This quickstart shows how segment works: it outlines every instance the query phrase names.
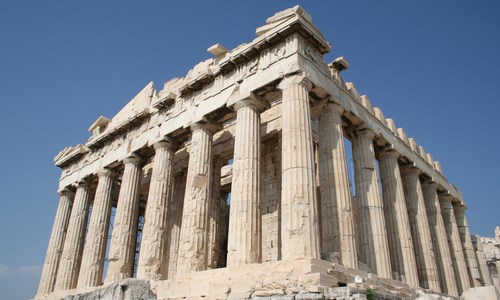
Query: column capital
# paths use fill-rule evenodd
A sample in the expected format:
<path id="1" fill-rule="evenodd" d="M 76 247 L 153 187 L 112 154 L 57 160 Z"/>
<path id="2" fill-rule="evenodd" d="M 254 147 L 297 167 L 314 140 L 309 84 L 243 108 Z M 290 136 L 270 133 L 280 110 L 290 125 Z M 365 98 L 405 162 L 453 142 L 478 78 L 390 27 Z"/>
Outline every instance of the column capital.
<path id="1" fill-rule="evenodd" d="M 74 184 L 74 185 L 76 188 L 80 188 L 80 187 L 84 188 L 88 188 L 90 186 L 90 182 L 88 180 L 84 179 L 81 179 Z"/>
<path id="2" fill-rule="evenodd" d="M 402 155 L 398 152 L 392 149 L 386 149 L 388 150 L 384 150 L 379 153 L 379 157 L 381 158 L 386 157 L 392 157 L 396 159 L 399 159 L 401 156 Z"/>
<path id="3" fill-rule="evenodd" d="M 255 99 L 251 98 L 245 98 L 235 103 L 233 107 L 235 111 L 237 111 L 241 108 L 248 107 L 254 110 L 260 111 L 260 110 L 264 109 L 267 105 L 267 103 L 256 98 Z"/>
<path id="4" fill-rule="evenodd" d="M 449 202 L 451 204 L 453 199 L 455 198 L 452 195 L 448 194 L 446 194 L 438 193 L 438 197 L 441 203 L 442 202 Z"/>
<path id="5" fill-rule="evenodd" d="M 128 163 L 135 164 L 139 164 L 141 160 L 142 159 L 138 156 L 134 154 L 131 155 L 127 157 L 122 160 L 124 164 L 130 164 Z"/>
<path id="6" fill-rule="evenodd" d="M 329 98 L 325 98 L 315 102 L 311 108 L 311 113 L 315 116 L 320 118 L 322 114 L 327 113 L 336 112 L 342 115 L 345 110 L 342 106 L 337 103 L 333 102 L 330 102 Z"/>
<path id="7" fill-rule="evenodd" d="M 410 165 L 406 164 L 408 165 L 403 165 L 400 167 L 400 171 L 402 175 L 410 174 L 412 173 L 416 173 L 418 175 L 422 174 L 422 171 L 416 167 L 412 165 Z"/>
<path id="8" fill-rule="evenodd" d="M 237 111 L 241 108 L 245 107 L 249 107 L 252 109 L 257 110 L 261 110 L 268 106 L 267 102 L 263 101 L 252 92 L 248 92 L 242 93 L 237 92 L 236 95 L 232 95 L 228 101 L 227 104 L 228 107 L 233 107 L 234 110 Z"/>
<path id="9" fill-rule="evenodd" d="M 278 85 L 277 87 L 279 90 L 283 90 L 289 87 L 290 86 L 297 85 L 301 85 L 305 87 L 308 91 L 312 90 L 313 85 L 310 79 L 303 75 L 295 74 L 294 75 L 288 76 L 283 79 Z"/>
<path id="10" fill-rule="evenodd" d="M 335 102 L 327 102 L 324 107 L 323 110 L 325 112 L 338 112 L 341 114 L 345 111 L 344 107 L 343 107 L 339 104 Z"/>
<path id="11" fill-rule="evenodd" d="M 456 204 L 458 205 L 454 205 L 453 207 L 456 213 L 459 213 L 465 215 L 465 211 L 467 210 L 467 206 L 462 204 Z"/>
<path id="12" fill-rule="evenodd" d="M 200 130 L 204 130 L 209 132 L 213 134 L 222 128 L 221 127 L 221 126 L 208 120 L 201 120 L 203 121 L 199 121 L 192 124 L 190 126 L 191 131 L 194 132 Z"/>
<path id="13" fill-rule="evenodd" d="M 165 148 L 169 150 L 175 150 L 178 148 L 178 144 L 177 143 L 174 139 L 167 136 L 166 135 L 163 139 L 158 141 L 153 144 L 153 148 L 156 150 L 160 148 Z"/>
<path id="14" fill-rule="evenodd" d="M 71 197 L 74 193 L 69 187 L 65 187 L 61 189 L 57 191 L 57 192 L 60 197 L 63 196 Z"/>
<path id="15" fill-rule="evenodd" d="M 437 183 L 431 180 L 426 180 L 421 183 L 422 186 L 427 186 L 431 187 L 435 189 L 437 189 L 438 185 Z"/>
<path id="16" fill-rule="evenodd" d="M 362 125 L 356 128 L 356 132 L 358 136 L 361 136 L 369 138 L 374 139 L 375 135 L 376 136 L 375 132 L 368 128 L 364 125 Z"/>
<path id="17" fill-rule="evenodd" d="M 116 175 L 114 171 L 111 169 L 107 168 L 103 168 L 99 170 L 98 169 L 97 174 L 99 178 L 104 177 L 114 177 Z"/>

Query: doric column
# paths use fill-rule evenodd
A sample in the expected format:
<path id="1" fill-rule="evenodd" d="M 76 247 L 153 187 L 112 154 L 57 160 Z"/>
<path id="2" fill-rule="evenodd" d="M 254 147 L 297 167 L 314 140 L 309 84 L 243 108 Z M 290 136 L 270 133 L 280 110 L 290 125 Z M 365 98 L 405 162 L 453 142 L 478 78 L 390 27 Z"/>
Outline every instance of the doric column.
<path id="1" fill-rule="evenodd" d="M 124 166 L 124 170 L 119 195 L 111 241 L 108 257 L 109 257 L 109 263 L 105 283 L 110 283 L 119 280 L 132 277 L 135 256 L 135 252 L 139 207 L 139 188 L 142 172 L 141 159 L 136 156 L 131 156 L 123 160 Z"/>
<path id="2" fill-rule="evenodd" d="M 466 206 L 464 205 L 454 205 L 453 207 L 462 246 L 462 248 L 466 262 L 467 268 L 469 272 L 469 276 L 471 287 L 481 287 L 481 277 L 479 271 L 475 254 L 467 221 L 465 214 Z"/>
<path id="3" fill-rule="evenodd" d="M 432 244 L 431 234 L 421 186 L 419 178 L 420 171 L 416 168 L 412 168 L 404 167 L 401 171 L 403 185 L 409 220 L 413 241 L 420 284 L 423 287 L 437 292 L 441 292 L 438 273 L 435 256 Z"/>
<path id="4" fill-rule="evenodd" d="M 209 201 L 208 224 L 209 229 L 208 236 L 207 263 L 207 269 L 216 269 L 219 263 L 220 249 L 220 240 L 221 236 L 220 229 L 220 223 L 219 216 L 220 218 L 221 183 L 221 169 L 227 160 L 214 157 L 213 159 L 213 163 L 211 196 Z"/>
<path id="5" fill-rule="evenodd" d="M 327 253 L 336 252 L 340 254 L 342 264 L 347 267 L 357 269 L 357 258 L 351 198 L 351 193 L 349 187 L 349 181 L 341 117 L 343 109 L 340 105 L 332 103 L 328 103 L 323 109 L 319 118 L 319 126 L 318 130 L 319 138 L 319 165 L 321 185 L 322 240 L 322 246 L 321 253 Z"/>
<path id="6" fill-rule="evenodd" d="M 379 160 L 380 174 L 383 194 L 384 212 L 385 218 L 391 257 L 391 264 L 393 272 L 398 272 L 400 276 L 404 276 L 405 282 L 414 287 L 418 287 L 419 283 L 414 248 L 410 228 L 402 181 L 398 161 L 400 154 L 395 151 L 382 151 L 379 156 Z"/>
<path id="7" fill-rule="evenodd" d="M 302 76 L 292 76 L 283 80 L 278 87 L 283 91 L 282 98 L 282 184 L 281 192 L 282 258 L 287 259 L 295 257 L 320 257 L 318 206 L 313 154 L 313 146 L 309 100 L 309 91 L 312 87 L 311 81 Z"/>
<path id="8" fill-rule="evenodd" d="M 38 296 L 42 296 L 51 292 L 54 290 L 59 265 L 69 221 L 74 193 L 68 189 L 64 189 L 58 193 L 60 198 L 58 207 L 53 226 L 51 236 L 49 242 L 41 277 L 38 292 Z"/>
<path id="9" fill-rule="evenodd" d="M 183 206 L 186 183 L 186 172 L 182 172 L 175 177 L 174 187 L 172 194 L 168 218 L 169 222 L 168 227 L 167 242 L 168 256 L 167 260 L 168 264 L 168 270 L 167 275 L 169 280 L 176 274 L 178 253 L 179 249 L 179 242 L 183 211 Z"/>
<path id="10" fill-rule="evenodd" d="M 261 257 L 260 188 L 260 151 L 261 147 L 260 128 L 261 124 L 260 119 L 260 110 L 263 105 L 255 97 L 251 96 L 235 103 L 234 108 L 237 113 L 232 175 L 231 200 L 229 219 L 227 266 L 229 267 L 260 262 Z"/>
<path id="11" fill-rule="evenodd" d="M 441 208 L 437 193 L 437 183 L 428 181 L 421 184 L 425 202 L 434 249 L 434 251 L 438 268 L 441 287 L 443 292 L 453 296 L 459 296 L 456 278 L 452 264 L 452 260 L 449 247 L 446 233 L 441 212 Z"/>
<path id="12" fill-rule="evenodd" d="M 196 123 L 191 125 L 192 133 L 191 145 L 188 170 L 180 237 L 177 267 L 177 274 L 205 270 L 207 267 L 207 251 L 208 225 L 208 210 L 211 193 L 210 182 L 211 184 L 212 160 L 212 142 L 215 125 L 208 123 Z"/>
<path id="13" fill-rule="evenodd" d="M 89 205 L 90 191 L 89 184 L 86 182 L 80 182 L 77 188 L 69 222 L 66 237 L 56 280 L 55 291 L 66 290 L 76 288 L 84 245 L 84 239 L 87 222 Z"/>
<path id="14" fill-rule="evenodd" d="M 377 170 L 373 141 L 375 133 L 367 129 L 360 129 L 353 138 L 352 143 L 356 197 L 356 201 L 357 216 L 359 221 L 357 230 L 360 261 L 366 262 L 373 272 L 384 278 L 392 278 L 389 249 L 382 202 L 379 188 Z"/>
<path id="15" fill-rule="evenodd" d="M 484 251 L 483 253 L 483 248 L 480 239 L 481 238 L 477 235 L 472 235 L 471 238 L 475 251 L 475 255 L 479 269 L 481 277 L 481 281 L 483 286 L 491 286 L 492 284 L 491 278 L 489 272 L 486 261 Z"/>
<path id="16" fill-rule="evenodd" d="M 89 225 L 85 246 L 83 252 L 82 261 L 78 283 L 78 288 L 94 287 L 102 284 L 102 279 L 108 236 L 109 225 L 111 214 L 112 203 L 111 196 L 115 174 L 110 169 L 103 169 L 98 172 L 99 180 L 92 208 L 92 212 Z"/>
<path id="17" fill-rule="evenodd" d="M 452 203 L 453 197 L 448 195 L 443 195 L 439 194 L 439 197 L 442 215 L 452 259 L 455 272 L 455 276 L 457 280 L 460 294 L 466 291 L 470 288 L 470 282 L 461 242 L 455 217 Z"/>
<path id="18" fill-rule="evenodd" d="M 170 208 L 172 186 L 173 184 L 172 172 L 173 164 L 173 158 L 175 154 L 175 144 L 170 140 L 164 140 L 154 144 L 155 154 L 145 214 L 145 218 L 141 242 L 141 246 L 138 263 L 137 274 L 137 278 L 143 279 L 162 280 L 167 278 L 167 269 L 166 254 L 168 250 L 167 246 L 168 212 Z"/>

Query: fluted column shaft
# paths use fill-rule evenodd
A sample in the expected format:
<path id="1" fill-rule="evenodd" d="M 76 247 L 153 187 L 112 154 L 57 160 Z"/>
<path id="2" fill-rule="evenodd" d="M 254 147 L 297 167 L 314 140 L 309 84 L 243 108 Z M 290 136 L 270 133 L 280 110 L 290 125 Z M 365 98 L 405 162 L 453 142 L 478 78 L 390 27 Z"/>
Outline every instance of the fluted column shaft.
<path id="1" fill-rule="evenodd" d="M 212 187 L 212 194 L 209 203 L 209 224 L 207 258 L 207 269 L 216 269 L 219 263 L 220 252 L 221 248 L 220 242 L 221 238 L 220 225 L 220 219 L 221 179 L 221 168 L 226 162 L 226 160 L 214 157 L 213 160 Z"/>
<path id="2" fill-rule="evenodd" d="M 458 205 L 453 207 L 459 233 L 463 251 L 465 258 L 469 275 L 470 283 L 471 287 L 481 287 L 481 275 L 480 275 L 476 258 L 467 221 L 465 214 L 466 209 L 465 205 Z"/>
<path id="3" fill-rule="evenodd" d="M 458 288 L 453 266 L 447 237 L 441 213 L 441 208 L 437 193 L 437 184 L 433 182 L 425 182 L 421 184 L 425 202 L 431 233 L 439 274 L 439 277 L 442 291 L 453 296 L 459 296 Z"/>
<path id="4" fill-rule="evenodd" d="M 309 100 L 309 91 L 312 86 L 307 78 L 299 76 L 284 79 L 280 86 L 283 92 L 282 97 L 282 185 L 281 193 L 282 253 L 282 259 L 298 257 L 320 257 L 319 231 L 315 171 L 313 155 L 313 146 Z"/>
<path id="5" fill-rule="evenodd" d="M 384 278 L 392 278 L 390 256 L 385 222 L 383 208 L 378 181 L 377 168 L 373 143 L 374 133 L 369 130 L 366 129 L 358 131 L 352 142 L 355 182 L 357 215 L 359 219 L 358 229 L 357 231 L 360 260 L 368 264 L 373 272 Z"/>
<path id="6" fill-rule="evenodd" d="M 183 206 L 186 184 L 186 173 L 182 172 L 176 176 L 170 205 L 168 221 L 169 220 L 168 230 L 169 234 L 167 235 L 168 243 L 167 249 L 169 249 L 167 254 L 168 270 L 167 275 L 169 280 L 176 274 L 178 253 L 179 249 L 179 242 L 183 211 Z"/>
<path id="7" fill-rule="evenodd" d="M 207 250 L 208 228 L 208 213 L 209 201 L 211 194 L 212 153 L 213 125 L 196 123 L 191 126 L 193 131 L 192 136 L 184 204 L 177 265 L 177 273 L 185 273 L 204 270 L 207 268 Z"/>
<path id="8" fill-rule="evenodd" d="M 470 282 L 461 242 L 455 217 L 452 202 L 452 196 L 440 196 L 439 198 L 441 207 L 441 211 L 451 253 L 451 255 L 455 272 L 455 276 L 458 282 L 459 292 L 461 294 L 470 288 Z"/>
<path id="9" fill-rule="evenodd" d="M 415 253 L 410 228 L 402 181 L 398 161 L 400 154 L 395 151 L 385 151 L 380 154 L 379 159 L 380 174 L 383 194 L 384 212 L 390 249 L 392 270 L 397 272 L 401 275 L 405 275 L 405 282 L 414 287 L 419 287 L 419 281 L 416 264 Z"/>
<path id="10" fill-rule="evenodd" d="M 41 277 L 38 291 L 38 295 L 42 296 L 51 292 L 54 290 L 58 269 L 63 248 L 69 221 L 74 193 L 65 189 L 59 193 L 60 199 L 49 242 Z"/>
<path id="11" fill-rule="evenodd" d="M 87 222 L 89 207 L 90 189 L 88 183 L 82 181 L 78 186 L 76 191 L 74 203 L 72 209 L 65 241 L 60 263 L 55 288 L 56 291 L 65 290 L 76 288 L 84 245 L 84 239 Z"/>
<path id="12" fill-rule="evenodd" d="M 352 208 L 346 157 L 343 137 L 341 116 L 343 109 L 339 104 L 328 103 L 321 113 L 319 120 L 319 126 L 318 130 L 319 138 L 319 168 L 320 172 L 322 227 L 322 244 L 321 253 L 327 253 L 336 252 L 340 254 L 342 264 L 347 267 L 357 269 L 357 258 Z"/>
<path id="13" fill-rule="evenodd" d="M 132 277 L 135 255 L 135 250 L 137 235 L 137 231 L 139 207 L 139 187 L 142 174 L 142 169 L 139 157 L 133 156 L 123 160 L 124 166 L 124 170 L 119 195 L 111 241 L 108 257 L 109 257 L 109 263 L 105 283 L 111 283 L 111 282 Z"/>
<path id="14" fill-rule="evenodd" d="M 475 254 L 479 268 L 482 284 L 484 286 L 489 286 L 493 285 L 489 272 L 486 261 L 484 251 L 483 253 L 483 248 L 480 239 L 481 238 L 477 235 L 473 235 L 472 237 L 471 235 L 472 242 L 475 250 Z"/>
<path id="15" fill-rule="evenodd" d="M 230 212 L 229 217 L 227 267 L 233 266 L 261 262 L 261 237 L 260 210 L 260 150 L 261 146 L 260 129 L 260 117 L 259 104 L 256 99 L 247 98 L 236 103 L 234 107 L 237 113 L 233 163 Z"/>
<path id="16" fill-rule="evenodd" d="M 108 169 L 104 169 L 98 172 L 99 180 L 92 208 L 92 212 L 89 225 L 85 246 L 83 252 L 82 261 L 78 283 L 78 288 L 94 287 L 102 284 L 102 279 L 108 236 L 109 224 L 111 215 L 112 201 L 111 196 L 114 179 L 114 173 Z"/>
<path id="17" fill-rule="evenodd" d="M 145 219 L 142 236 L 137 272 L 137 278 L 155 280 L 162 280 L 167 278 L 167 269 L 166 254 L 168 250 L 167 245 L 168 213 L 171 201 L 173 181 L 172 175 L 173 161 L 175 146 L 172 141 L 161 141 L 153 145 L 155 150 L 151 180 L 145 214 Z"/>
<path id="18" fill-rule="evenodd" d="M 404 168 L 401 173 L 410 226 L 414 244 L 416 261 L 420 285 L 425 288 L 438 292 L 441 292 L 435 256 L 432 244 L 431 234 L 421 186 L 419 178 L 419 171 L 415 168 Z"/>

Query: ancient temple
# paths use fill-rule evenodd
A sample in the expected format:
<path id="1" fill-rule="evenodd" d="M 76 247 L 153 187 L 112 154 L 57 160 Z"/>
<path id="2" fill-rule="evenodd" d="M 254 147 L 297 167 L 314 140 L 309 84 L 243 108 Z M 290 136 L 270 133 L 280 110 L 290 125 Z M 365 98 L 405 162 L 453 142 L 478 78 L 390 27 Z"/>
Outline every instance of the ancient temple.
<path id="1" fill-rule="evenodd" d="M 452 299 L 471 289 L 488 284 L 479 268 L 465 214 L 466 206 L 461 194 L 443 175 L 440 164 L 379 109 L 340 76 L 349 65 L 343 57 L 326 64 L 322 56 L 332 49 L 319 30 L 313 25 L 311 16 L 299 6 L 277 13 L 256 31 L 256 39 L 229 51 L 219 43 L 207 49 L 214 57 L 195 66 L 185 77 L 172 79 L 158 89 L 151 82 L 111 119 L 101 116 L 90 127 L 91 137 L 83 144 L 67 147 L 56 156 L 55 163 L 62 171 L 58 191 L 60 198 L 36 299 L 83 299 L 81 295 L 110 293 L 117 299 L 127 299 L 127 289 L 146 289 L 143 299 L 240 299 L 273 297 L 279 299 L 342 299 L 371 290 L 382 295 L 405 298 L 435 294 Z M 347 167 L 346 147 L 352 147 L 353 173 L 352 180 Z"/>

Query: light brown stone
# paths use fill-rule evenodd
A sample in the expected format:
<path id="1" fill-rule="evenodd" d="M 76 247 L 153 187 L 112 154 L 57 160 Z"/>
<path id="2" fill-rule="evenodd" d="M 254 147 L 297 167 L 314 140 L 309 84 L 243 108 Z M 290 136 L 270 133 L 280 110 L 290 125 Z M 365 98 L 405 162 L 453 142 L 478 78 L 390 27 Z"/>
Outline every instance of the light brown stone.
<path id="1" fill-rule="evenodd" d="M 102 284 L 102 280 L 105 256 L 108 239 L 108 233 L 112 204 L 111 194 L 115 175 L 110 169 L 104 169 L 98 172 L 99 180 L 92 207 L 92 211 L 85 245 L 82 257 L 82 262 L 77 287 L 80 288 L 94 287 Z"/>
<path id="2" fill-rule="evenodd" d="M 341 261 L 346 267 L 357 268 L 357 257 L 354 230 L 354 223 L 352 211 L 351 194 L 349 187 L 349 179 L 347 169 L 347 162 L 343 137 L 341 115 L 343 109 L 339 104 L 328 103 L 321 113 L 319 123 L 319 136 L 320 142 L 319 147 L 319 164 L 321 187 L 322 239 L 322 244 L 321 253 L 328 253 L 336 252 L 340 254 Z"/>
<path id="3" fill-rule="evenodd" d="M 368 96 L 361 96 L 352 83 L 346 83 L 340 73 L 349 65 L 340 58 L 327 65 L 324 56 L 332 48 L 305 11 L 298 6 L 275 14 L 260 28 L 256 38 L 231 50 L 217 44 L 208 50 L 215 56 L 197 64 L 183 76 L 156 86 L 150 82 L 112 118 L 101 116 L 90 127 L 91 135 L 86 143 L 64 148 L 53 160 L 62 170 L 59 186 L 60 191 L 85 179 L 93 186 L 99 170 L 105 167 L 117 173 L 126 167 L 115 183 L 121 184 L 109 257 L 110 261 L 106 283 L 114 293 L 127 289 L 137 281 L 143 289 L 150 282 L 152 292 L 162 299 L 234 299 L 259 296 L 286 299 L 328 299 L 339 281 L 348 288 L 371 288 L 385 297 L 415 298 L 419 291 L 404 282 L 392 280 L 393 276 L 410 283 L 415 281 L 409 272 L 413 266 L 409 240 L 413 239 L 420 286 L 436 291 L 442 291 L 449 297 L 458 295 L 445 228 L 453 222 L 443 223 L 436 188 L 450 194 L 456 203 L 464 204 L 463 196 L 443 175 L 440 165 L 419 145 L 372 103 Z M 70 226 L 64 235 L 70 208 L 61 209 L 56 219 L 37 298 L 58 299 L 68 296 L 99 294 L 105 287 L 91 287 L 101 283 L 99 277 L 107 208 L 96 201 L 85 245 L 83 238 L 77 239 L 71 229 L 85 226 Z M 397 177 L 398 160 L 381 157 L 380 168 L 383 190 L 379 187 L 375 152 L 388 146 L 402 157 L 399 162 L 411 165 L 425 179 L 436 182 L 433 188 L 420 187 L 418 173 L 406 179 Z M 467 238 L 466 221 L 455 211 L 456 231 L 452 228 L 453 248 L 463 250 L 471 275 L 474 269 Z M 353 143 L 356 197 L 351 197 L 342 136 Z M 176 153 L 154 153 L 150 147 L 166 136 L 174 138 L 180 147 Z M 70 281 L 78 277 L 81 283 L 76 289 L 51 291 L 56 277 L 65 277 L 61 282 L 65 289 L 75 287 Z M 240 100 L 256 97 L 268 107 L 258 111 Z M 136 250 L 140 250 L 137 273 L 147 281 L 132 279 Z M 145 205 L 144 231 L 139 234 L 137 220 Z M 128 161 L 132 152 L 141 156 L 145 165 Z M 75 258 L 69 262 L 59 258 L 62 249 Z M 79 250 L 87 247 L 81 268 Z M 233 156 L 235 165 L 221 166 Z M 104 221 L 96 232 L 94 219 Z M 66 243 L 74 244 L 75 248 L 61 249 Z M 169 167 L 156 165 L 165 158 Z M 233 252 L 226 258 L 227 243 Z M 208 120 L 221 124 L 216 130 Z M 362 282 L 354 283 L 356 275 L 361 275 Z M 111 190 L 111 198 L 116 201 L 116 190 Z M 231 234 L 227 233 L 231 213 Z M 424 200 L 431 208 L 423 210 Z"/>
<path id="4" fill-rule="evenodd" d="M 419 178 L 420 171 L 418 169 L 406 167 L 401 172 L 403 185 L 408 212 L 410 226 L 414 244 L 416 260 L 420 286 L 437 292 L 441 292 L 439 278 L 436 263 L 436 259 L 432 243 L 431 234 L 422 190 Z"/>
<path id="5" fill-rule="evenodd" d="M 282 99 L 282 192 L 281 200 L 282 204 L 281 218 L 282 222 L 282 255 L 283 259 L 298 257 L 320 257 L 319 231 L 316 188 L 311 126 L 311 119 L 309 103 L 309 91 L 312 85 L 308 79 L 300 76 L 294 76 L 285 79 L 279 84 L 283 92 Z"/>
<path id="6" fill-rule="evenodd" d="M 155 154 L 153 165 L 153 169 L 145 215 L 145 219 L 141 243 L 137 272 L 137 278 L 158 280 L 167 278 L 167 271 L 168 263 L 164 260 L 168 257 L 166 254 L 168 250 L 167 245 L 168 213 L 170 208 L 169 204 L 171 201 L 173 181 L 172 174 L 175 145 L 174 141 L 166 140 L 154 144 Z"/>
<path id="7" fill-rule="evenodd" d="M 465 214 L 466 209 L 465 205 L 454 205 L 453 207 L 459 233 L 463 251 L 467 266 L 470 282 L 471 287 L 481 287 L 481 275 L 479 274 L 479 270 L 475 254 L 467 221 Z"/>
<path id="8" fill-rule="evenodd" d="M 260 127 L 260 113 L 259 109 L 263 106 L 255 97 L 251 96 L 235 103 L 234 107 L 237 112 L 232 176 L 231 205 L 229 220 L 227 267 L 228 266 L 261 262 L 261 232 L 260 203 L 260 159 L 261 148 Z"/>
<path id="9" fill-rule="evenodd" d="M 167 254 L 168 256 L 166 260 L 168 263 L 168 270 L 167 275 L 170 280 L 176 273 L 177 267 L 177 260 L 178 254 L 180 233 L 182 221 L 184 196 L 185 189 L 186 183 L 186 175 L 183 171 L 182 173 L 176 176 L 173 190 L 171 200 L 168 220 L 169 220 L 167 239 L 168 239 L 167 243 L 169 251 Z"/>
<path id="10" fill-rule="evenodd" d="M 70 219 L 71 209 L 74 196 L 74 193 L 67 189 L 65 189 L 59 192 L 60 199 L 48 247 L 42 272 L 38 291 L 38 295 L 42 296 L 51 292 L 54 290 L 58 269 L 63 248 L 68 225 Z"/>
<path id="11" fill-rule="evenodd" d="M 400 276 L 405 278 L 405 282 L 414 287 L 419 286 L 415 255 L 408 217 L 408 213 L 406 205 L 402 181 L 398 161 L 400 154 L 395 151 L 385 151 L 380 154 L 379 160 L 380 174 L 383 194 L 384 210 L 391 256 L 392 272 L 398 272 Z M 395 278 L 397 281 L 401 278 Z"/>
<path id="12" fill-rule="evenodd" d="M 492 285 L 492 281 L 490 275 L 487 265 L 480 237 L 477 235 L 472 235 L 471 237 L 475 252 L 475 254 L 477 261 L 481 277 L 481 281 L 482 285 L 489 286 L 487 285 Z"/>
<path id="13" fill-rule="evenodd" d="M 388 242 L 382 202 L 378 181 L 377 168 L 373 143 L 373 139 L 375 135 L 372 131 L 365 129 L 360 129 L 357 133 L 352 142 L 356 193 L 355 206 L 358 218 L 357 243 L 359 250 L 359 257 L 360 261 L 366 262 L 371 269 L 372 272 L 384 278 L 392 278 L 391 266 Z"/>
<path id="14" fill-rule="evenodd" d="M 176 273 L 185 273 L 204 270 L 207 268 L 207 256 L 206 252 L 207 248 L 208 232 L 208 205 L 211 194 L 210 185 L 206 183 L 211 182 L 212 162 L 212 143 L 214 127 L 211 123 L 206 124 L 198 123 L 192 126 L 192 135 L 186 188 L 183 209 L 182 224 L 180 234 L 179 247 Z"/>
<path id="15" fill-rule="evenodd" d="M 105 283 L 106 284 L 119 280 L 132 277 L 134 263 L 137 227 L 139 204 L 139 184 L 142 173 L 140 157 L 132 156 L 127 158 L 123 161 L 125 168 L 123 173 L 121 186 L 117 206 L 109 252 L 109 261 Z"/>
<path id="16" fill-rule="evenodd" d="M 63 250 L 60 261 L 56 282 L 54 290 L 58 291 L 72 289 L 76 287 L 78 278 L 84 245 L 84 237 L 87 224 L 88 212 L 89 208 L 90 188 L 88 182 L 80 182 L 77 188 L 69 222 Z"/>
<path id="17" fill-rule="evenodd" d="M 448 241 L 456 277 L 460 294 L 466 291 L 470 288 L 470 282 L 465 259 L 456 221 L 452 203 L 452 197 L 439 195 L 439 198 L 441 207 L 441 211 Z"/>
<path id="18" fill-rule="evenodd" d="M 442 215 L 441 214 L 441 208 L 437 193 L 437 184 L 433 182 L 425 182 L 421 184 L 425 202 L 431 233 L 439 274 L 441 289 L 448 294 L 454 296 L 459 296 L 459 292 L 454 270 L 452 264 L 452 259 L 449 246 Z"/>

